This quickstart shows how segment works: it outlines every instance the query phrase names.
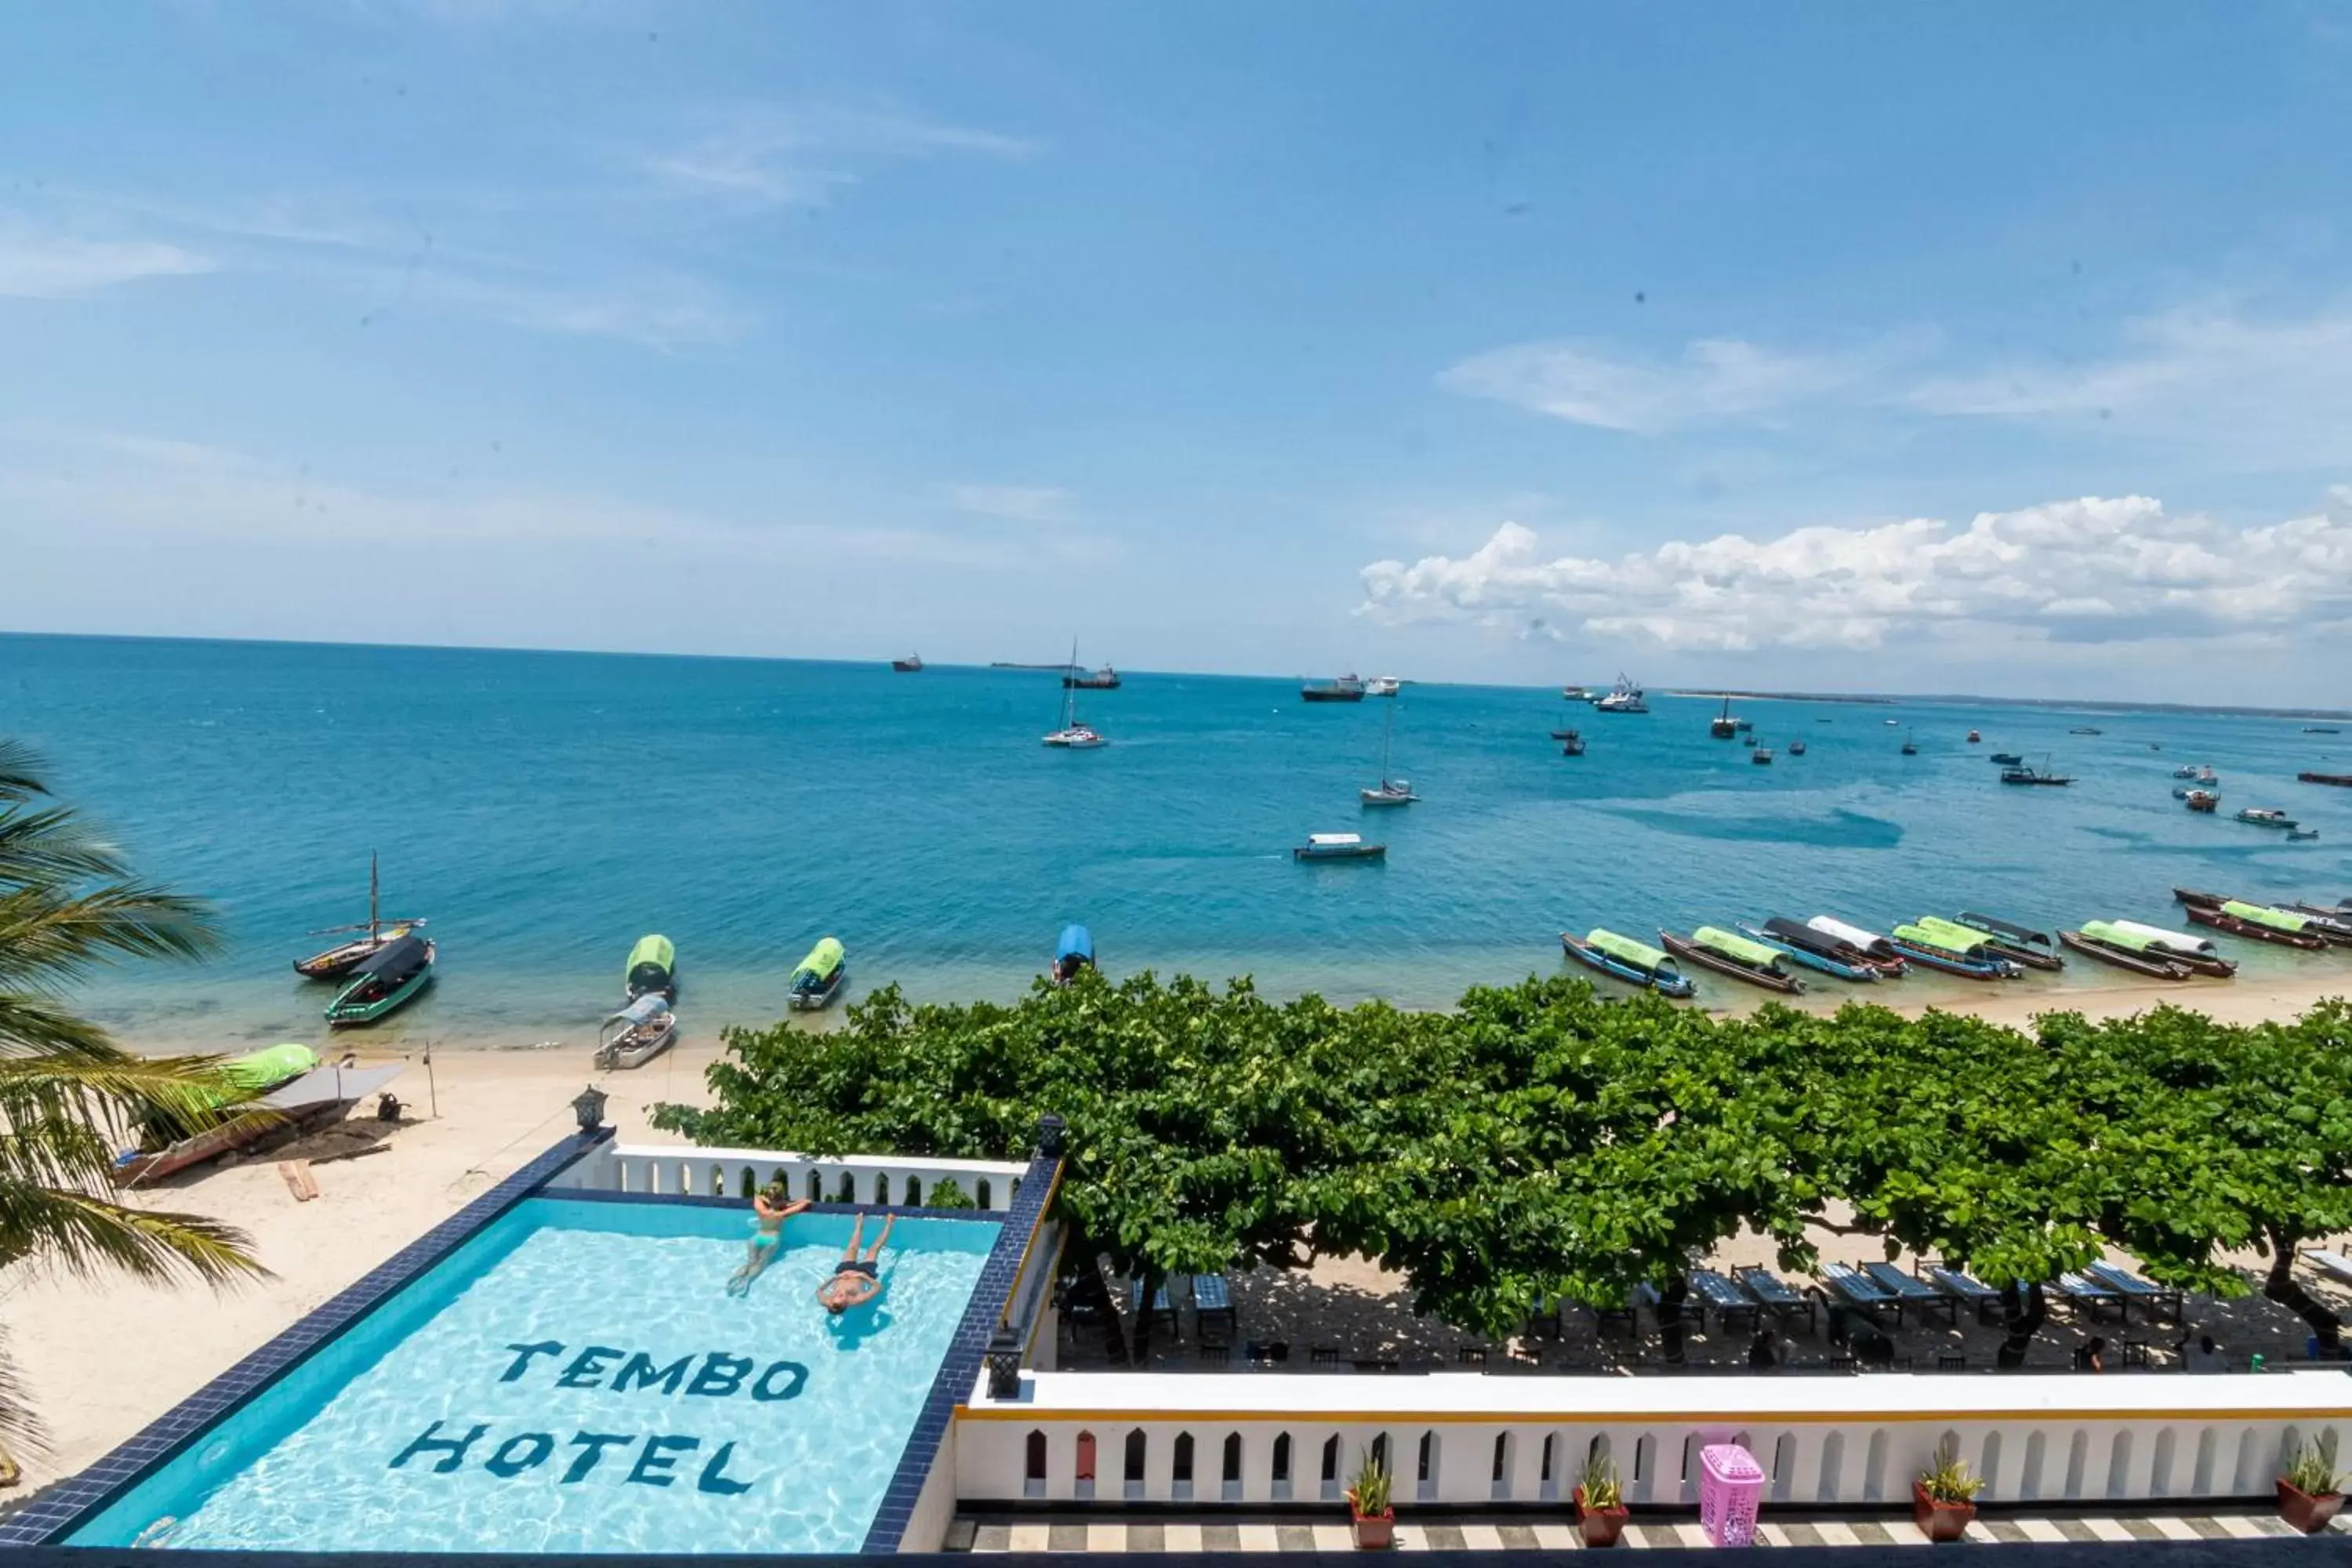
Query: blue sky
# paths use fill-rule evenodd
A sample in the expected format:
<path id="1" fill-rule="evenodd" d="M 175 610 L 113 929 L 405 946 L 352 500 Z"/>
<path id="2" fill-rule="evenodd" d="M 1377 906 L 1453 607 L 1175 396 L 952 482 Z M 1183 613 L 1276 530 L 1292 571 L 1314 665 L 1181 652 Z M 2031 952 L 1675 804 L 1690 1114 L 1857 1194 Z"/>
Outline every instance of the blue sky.
<path id="1" fill-rule="evenodd" d="M 2352 23 L 2340 6 L 1090 5 L 586 5 L 551 0 L 380 0 L 269 7 L 183 2 L 16 7 L 0 57 L 0 625 L 16 628 L 981 660 L 1081 653 L 1128 666 L 1534 681 L 1588 678 L 2341 702 L 2352 581 Z"/>

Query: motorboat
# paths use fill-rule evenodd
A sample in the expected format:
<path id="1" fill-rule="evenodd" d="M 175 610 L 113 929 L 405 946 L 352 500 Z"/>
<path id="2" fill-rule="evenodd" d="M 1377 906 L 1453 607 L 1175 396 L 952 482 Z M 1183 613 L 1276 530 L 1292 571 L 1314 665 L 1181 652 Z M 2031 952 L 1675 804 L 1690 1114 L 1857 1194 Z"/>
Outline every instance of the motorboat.
<path id="1" fill-rule="evenodd" d="M 1647 714 L 1649 710 L 1643 689 L 1621 672 L 1611 691 L 1593 703 L 1597 711 L 1613 714 Z"/>
<path id="2" fill-rule="evenodd" d="M 788 984 L 788 1006 L 793 1011 L 818 1011 L 827 1006 L 842 988 L 846 977 L 845 952 L 842 942 L 829 935 L 819 941 L 793 971 Z"/>
<path id="3" fill-rule="evenodd" d="M 1804 990 L 1803 983 L 1787 969 L 1782 952 L 1768 943 L 1712 926 L 1700 926 L 1687 936 L 1661 929 L 1660 941 L 1674 956 L 1771 991 L 1792 994 Z"/>
<path id="4" fill-rule="evenodd" d="M 1570 731 L 1563 741 L 1562 752 L 1564 756 L 1580 756 L 1585 753 L 1586 742 L 1580 735 L 1574 731 Z"/>
<path id="5" fill-rule="evenodd" d="M 2021 754 L 2007 752 L 1995 752 L 1990 754 L 1989 761 L 1995 764 L 2010 766 L 2020 765 L 2024 762 Z"/>
<path id="6" fill-rule="evenodd" d="M 358 966 L 347 985 L 326 1008 L 323 1016 L 330 1026 L 339 1028 L 371 1025 L 410 1003 L 434 982 L 436 950 L 432 941 L 409 933 L 392 942 Z"/>
<path id="7" fill-rule="evenodd" d="M 1561 694 L 1564 700 L 1591 702 L 1593 699 L 1591 692 L 1586 686 L 1570 684 L 1563 687 Z"/>
<path id="8" fill-rule="evenodd" d="M 604 1070 L 635 1068 L 669 1047 L 674 1042 L 679 1026 L 668 998 L 658 991 L 646 992 L 609 1016 L 600 1029 L 598 1045 L 593 1059 L 595 1068 Z"/>
<path id="9" fill-rule="evenodd" d="M 1775 760 L 1771 748 L 1759 746 L 1751 752 L 1751 763 L 1761 765 L 1769 765 Z"/>
<path id="10" fill-rule="evenodd" d="M 310 979 L 342 979 L 383 948 L 410 934 L 415 928 L 426 922 L 421 918 L 385 920 L 379 916 L 379 885 L 377 856 L 371 854 L 369 916 L 365 922 L 313 931 L 310 935 L 363 932 L 315 954 L 293 962 L 295 972 Z"/>
<path id="11" fill-rule="evenodd" d="M 2079 931 L 2063 931 L 2058 933 L 2062 942 L 2070 949 L 2110 965 L 2153 977 L 2177 981 L 2189 979 L 2195 971 L 2158 944 L 2117 931 L 2113 922 L 2093 921 Z"/>
<path id="12" fill-rule="evenodd" d="M 2319 829 L 2296 827 L 2288 830 L 2284 836 L 2289 842 L 2316 840 L 2320 836 Z"/>
<path id="13" fill-rule="evenodd" d="M 2177 886 L 2172 892 L 2191 921 L 2239 936 L 2308 950 L 2323 948 L 2334 941 L 2341 944 L 2352 944 L 2352 923 L 2267 906 Z"/>
<path id="14" fill-rule="evenodd" d="M 1072 923 L 1064 927 L 1058 939 L 1051 973 L 1055 984 L 1065 986 L 1072 983 L 1080 973 L 1096 967 L 1094 946 L 1090 932 L 1083 924 Z"/>
<path id="15" fill-rule="evenodd" d="M 2176 792 L 2189 811 L 2208 814 L 2215 813 L 2221 798 L 2218 792 L 2201 788 L 2190 788 Z"/>
<path id="16" fill-rule="evenodd" d="M 2193 764 L 2184 764 L 2172 771 L 2171 776 L 2177 779 L 2192 780 L 2198 778 L 2198 768 Z"/>
<path id="17" fill-rule="evenodd" d="M 2166 959 L 2187 965 L 2196 972 L 2224 979 L 2237 973 L 2238 963 L 2223 956 L 2210 940 L 2189 932 L 2178 931 L 2134 921 L 2086 921 L 2083 933 L 2105 940 L 2119 941 L 2137 951 L 2158 950 Z"/>
<path id="18" fill-rule="evenodd" d="M 1695 994 L 1695 984 L 1680 973 L 1670 954 L 1604 929 L 1595 928 L 1582 940 L 1564 931 L 1560 938 L 1566 955 L 1615 979 L 1674 998 L 1687 998 Z"/>
<path id="19" fill-rule="evenodd" d="M 1308 835 L 1308 843 L 1293 847 L 1294 859 L 1301 861 L 1381 859 L 1385 858 L 1386 845 L 1363 841 L 1360 835 L 1353 833 L 1317 833 Z"/>
<path id="20" fill-rule="evenodd" d="M 1328 681 L 1310 681 L 1301 687 L 1301 699 L 1309 702 L 1359 702 L 1368 694 L 1365 683 L 1351 672 Z"/>
<path id="21" fill-rule="evenodd" d="M 1366 695 L 1373 697 L 1394 697 L 1398 695 L 1403 683 L 1402 679 L 1394 676 L 1374 676 L 1365 682 Z"/>
<path id="22" fill-rule="evenodd" d="M 2031 968 L 2053 971 L 2064 967 L 2058 943 L 2050 932 L 1979 912 L 1963 910 L 1951 921 L 1940 921 L 1935 917 L 1922 917 L 1922 925 L 1946 924 L 1963 933 L 1974 933 L 2004 956 Z"/>
<path id="23" fill-rule="evenodd" d="M 1979 731 L 1971 729 L 1967 732 L 1966 741 L 1968 744 L 1977 744 L 1981 742 L 1981 737 Z"/>
<path id="24" fill-rule="evenodd" d="M 2235 813 L 2235 820 L 2249 825 L 2284 830 L 2292 830 L 2298 826 L 2297 821 L 2277 808 L 2248 807 Z"/>
<path id="25" fill-rule="evenodd" d="M 1829 915 L 1818 915 L 1804 922 L 1805 928 L 1843 941 L 1880 968 L 1883 973 L 1899 976 L 1907 971 L 1908 960 L 1887 937 L 1854 926 Z M 1777 930 L 1780 922 L 1778 917 L 1767 922 L 1768 931 Z"/>
<path id="26" fill-rule="evenodd" d="M 676 957 L 674 943 L 665 936 L 656 933 L 642 936 L 630 951 L 625 968 L 625 1002 L 632 1002 L 647 994 L 658 994 L 674 1003 L 677 996 Z"/>
<path id="27" fill-rule="evenodd" d="M 1807 750 L 1807 742 L 1801 739 L 1790 741 L 1787 748 L 1790 754 L 1793 756 L 1800 756 L 1805 754 Z"/>
<path id="28" fill-rule="evenodd" d="M 1784 921 L 1782 932 L 1777 933 L 1743 922 L 1736 928 L 1743 936 L 1774 948 L 1796 964 L 1854 983 L 1875 983 L 1883 977 L 1879 967 L 1835 939 Z"/>
<path id="29" fill-rule="evenodd" d="M 2052 786 L 2066 786 L 2074 782 L 2073 776 L 2038 770 L 2027 765 L 2021 764 L 2004 768 L 2000 776 L 2000 782 L 2006 784 Z"/>
<path id="30" fill-rule="evenodd" d="M 2084 726 L 2071 728 L 2068 734 L 2079 736 L 2099 736 L 2105 732 L 2097 727 Z"/>
<path id="31" fill-rule="evenodd" d="M 1897 951 L 1913 962 L 1941 972 L 1980 980 L 2011 979 L 2022 973 L 2020 965 L 1998 952 L 1979 937 L 1973 941 L 1915 923 L 1895 926 L 1888 938 Z"/>

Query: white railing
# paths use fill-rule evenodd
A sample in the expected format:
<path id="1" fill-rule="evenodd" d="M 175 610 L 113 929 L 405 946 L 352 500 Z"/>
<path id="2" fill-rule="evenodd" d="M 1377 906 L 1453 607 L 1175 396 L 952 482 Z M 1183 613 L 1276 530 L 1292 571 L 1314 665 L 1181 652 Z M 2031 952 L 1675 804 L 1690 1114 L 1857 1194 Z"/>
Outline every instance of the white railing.
<path id="1" fill-rule="evenodd" d="M 920 1205 L 944 1182 L 950 1181 L 978 1207 L 997 1212 L 1009 1210 L 1026 1163 L 877 1155 L 821 1159 L 783 1152 L 667 1145 L 614 1144 L 605 1144 L 550 1182 L 549 1188 L 744 1198 L 774 1179 L 783 1179 L 792 1196 L 867 1205 Z"/>
<path id="2" fill-rule="evenodd" d="M 1023 1500 L 1260 1504 L 1337 1500 L 1369 1448 L 1382 1450 L 1399 1504 L 1546 1504 L 1569 1499 L 1591 1455 L 1607 1454 L 1632 1504 L 1696 1505 L 1700 1446 L 1729 1439 L 1747 1447 L 1767 1471 L 1767 1505 L 1906 1505 L 1911 1482 L 1947 1442 L 1985 1479 L 1988 1502 L 2268 1497 L 2286 1451 L 2352 1426 L 2352 1384 L 2341 1372 L 2190 1376 L 2167 1373 L 2059 1378 L 1934 1375 L 1607 1378 L 1428 1375 L 1034 1373 L 1018 1401 L 988 1401 L 983 1382 L 958 1415 L 957 1494 L 965 1503 Z"/>

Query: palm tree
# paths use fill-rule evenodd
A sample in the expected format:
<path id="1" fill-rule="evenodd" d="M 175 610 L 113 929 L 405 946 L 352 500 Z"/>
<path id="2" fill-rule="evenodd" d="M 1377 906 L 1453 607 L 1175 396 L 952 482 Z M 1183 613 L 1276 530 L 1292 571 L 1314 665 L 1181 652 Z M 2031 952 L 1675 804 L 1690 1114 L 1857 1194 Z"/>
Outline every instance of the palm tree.
<path id="1" fill-rule="evenodd" d="M 128 1051 L 65 1005 L 65 992 L 100 965 L 124 959 L 202 957 L 218 948 L 218 935 L 207 906 L 134 879 L 122 858 L 68 806 L 51 804 L 40 761 L 27 746 L 0 738 L 0 1269 L 24 1261 L 88 1279 L 114 1269 L 148 1280 L 194 1279 L 216 1286 L 264 1273 L 244 1233 L 204 1216 L 130 1206 L 115 1201 L 111 1172 L 116 1153 L 142 1118 L 157 1112 L 202 1126 L 238 1096 L 209 1057 L 149 1058 Z M 38 1448 L 42 1431 L 4 1361 L 0 1361 L 0 1476 L 15 1471 L 8 1452 Z"/>

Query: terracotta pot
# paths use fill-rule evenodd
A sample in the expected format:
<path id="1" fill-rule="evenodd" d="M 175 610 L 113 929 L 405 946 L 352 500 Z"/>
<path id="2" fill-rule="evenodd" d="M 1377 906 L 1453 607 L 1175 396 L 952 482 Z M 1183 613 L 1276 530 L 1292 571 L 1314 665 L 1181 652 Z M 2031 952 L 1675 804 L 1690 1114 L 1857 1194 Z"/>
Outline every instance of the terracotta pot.
<path id="1" fill-rule="evenodd" d="M 2280 1517 L 2298 1531 L 2308 1534 L 2316 1532 L 2326 1527 L 2340 1509 L 2344 1499 L 2340 1493 L 2308 1495 L 2297 1489 L 2283 1478 L 2275 1481 Z"/>
<path id="2" fill-rule="evenodd" d="M 1573 1493 L 1579 1514 L 1579 1530 L 1586 1547 L 1599 1548 L 1617 1545 L 1630 1511 L 1623 1506 L 1608 1509 L 1596 1509 L 1587 1505 L 1582 1487 L 1578 1487 Z"/>
<path id="3" fill-rule="evenodd" d="M 1351 1505 L 1351 1516 L 1356 1547 L 1360 1550 L 1389 1550 L 1394 1546 L 1395 1517 L 1393 1508 L 1377 1516 L 1370 1516 L 1353 1511 Z"/>
<path id="4" fill-rule="evenodd" d="M 1941 1501 L 1931 1498 L 1921 1484 L 1914 1480 L 1915 1522 L 1930 1542 L 1956 1542 L 1962 1539 L 1967 1527 L 1976 1517 L 1976 1506 L 1973 1501 L 1957 1502 Z"/>

